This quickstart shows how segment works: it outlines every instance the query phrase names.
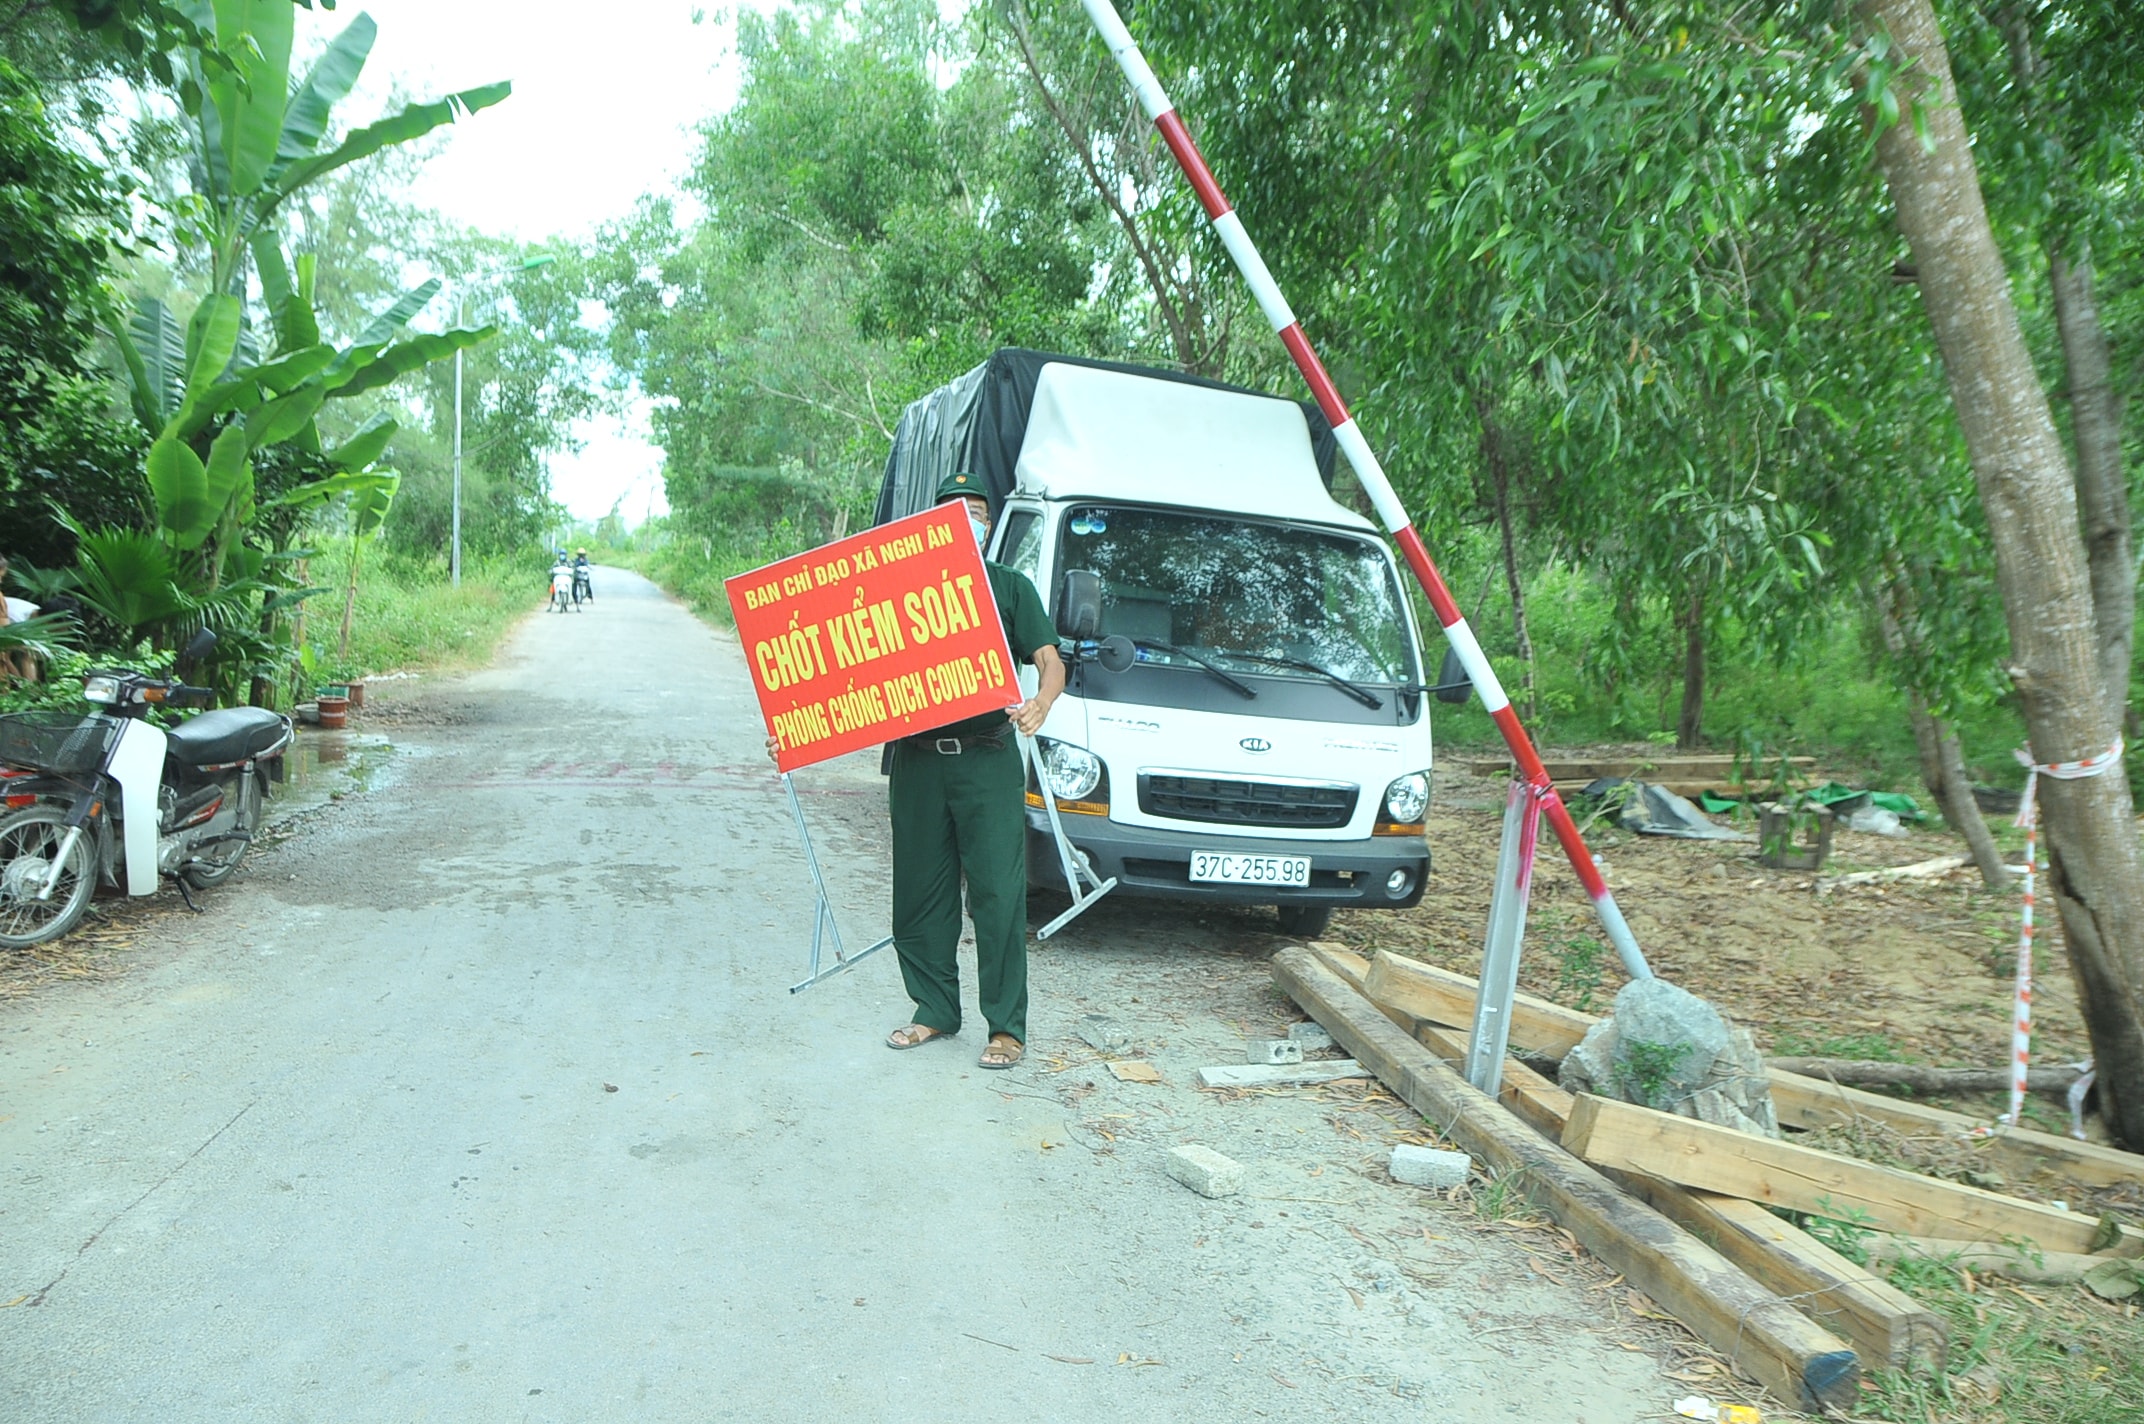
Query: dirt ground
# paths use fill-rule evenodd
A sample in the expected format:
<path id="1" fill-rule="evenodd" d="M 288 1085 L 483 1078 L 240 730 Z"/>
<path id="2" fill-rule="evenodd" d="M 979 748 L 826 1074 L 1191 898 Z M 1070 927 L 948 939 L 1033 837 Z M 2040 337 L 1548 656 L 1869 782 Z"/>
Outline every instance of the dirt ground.
<path id="1" fill-rule="evenodd" d="M 1813 872 L 1768 870 L 1754 862 L 1755 843 L 1690 841 L 1633 835 L 1603 823 L 1586 832 L 1613 891 L 1655 972 L 1698 993 L 1753 1030 L 1767 1053 L 1906 1060 L 1939 1066 L 2001 1068 L 2006 1062 L 2019 926 L 2018 892 L 1988 892 L 1970 867 L 1940 877 L 1818 891 Z M 1433 859 L 1428 893 L 1415 910 L 1337 915 L 1332 936 L 1360 949 L 1391 948 L 1465 973 L 1478 973 L 1506 783 L 1454 770 L 1439 777 L 1427 827 Z M 1544 830 L 1522 963 L 1521 988 L 1574 1007 L 1602 1013 L 1624 979 L 1574 872 Z M 2089 1054 L 2057 918 L 2043 906 L 2035 940 L 2034 1061 L 2043 1064 L 2074 1062 Z M 1838 830 L 1825 875 L 1899 865 L 1964 851 L 1963 839 L 1932 822 L 1897 838 Z M 2065 1131 L 2066 1115 L 2053 1098 L 2040 1098 L 2027 1111 L 2035 1126 Z M 2004 1104 L 1991 1095 L 1946 1101 L 1944 1105 L 1992 1117 Z"/>

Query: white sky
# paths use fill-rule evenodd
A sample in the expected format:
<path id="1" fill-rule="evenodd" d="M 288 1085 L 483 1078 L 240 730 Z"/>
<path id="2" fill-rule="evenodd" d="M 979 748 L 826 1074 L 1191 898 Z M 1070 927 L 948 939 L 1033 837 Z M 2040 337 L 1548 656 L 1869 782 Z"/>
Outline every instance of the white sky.
<path id="1" fill-rule="evenodd" d="M 627 213 L 642 194 L 673 187 L 692 159 L 694 123 L 733 104 L 739 80 L 730 27 L 716 12 L 719 6 L 672 0 L 354 0 L 343 0 L 336 12 L 298 11 L 302 37 L 324 41 L 363 10 L 378 22 L 379 35 L 361 83 L 337 117 L 354 126 L 383 113 L 391 86 L 421 100 L 505 79 L 515 85 L 512 97 L 446 132 L 443 152 L 428 165 L 411 197 L 479 231 L 535 242 L 555 236 L 582 239 L 598 224 Z M 599 518 L 622 496 L 629 524 L 666 508 L 661 492 L 661 452 L 649 442 L 644 404 L 623 420 L 597 420 L 578 430 L 587 448 L 549 460 L 553 494 L 579 518 Z"/>

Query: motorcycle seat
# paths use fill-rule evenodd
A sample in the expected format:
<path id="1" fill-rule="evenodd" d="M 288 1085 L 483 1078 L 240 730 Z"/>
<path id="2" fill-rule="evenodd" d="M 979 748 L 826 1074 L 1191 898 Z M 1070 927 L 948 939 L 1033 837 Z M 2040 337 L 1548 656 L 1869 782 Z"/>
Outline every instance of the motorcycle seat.
<path id="1" fill-rule="evenodd" d="M 176 762 L 199 768 L 243 761 L 279 750 L 291 735 L 289 722 L 280 715 L 252 706 L 205 711 L 168 731 L 167 755 Z"/>

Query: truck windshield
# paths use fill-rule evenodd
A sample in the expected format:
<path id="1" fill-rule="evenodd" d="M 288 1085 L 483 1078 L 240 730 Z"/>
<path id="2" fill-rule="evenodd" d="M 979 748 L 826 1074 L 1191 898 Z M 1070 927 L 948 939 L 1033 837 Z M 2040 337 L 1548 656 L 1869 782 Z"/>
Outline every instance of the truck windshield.
<path id="1" fill-rule="evenodd" d="M 1415 665 L 1389 562 L 1375 542 L 1335 532 L 1152 509 L 1078 506 L 1065 517 L 1060 568 L 1093 570 L 1104 585 L 1100 636 L 1116 634 L 1220 657 L 1285 660 L 1245 671 L 1321 681 L 1321 673 L 1289 668 L 1285 662 L 1306 663 L 1347 682 L 1391 685 L 1416 682 Z M 1141 659 L 1166 665 L 1180 660 L 1158 649 Z"/>

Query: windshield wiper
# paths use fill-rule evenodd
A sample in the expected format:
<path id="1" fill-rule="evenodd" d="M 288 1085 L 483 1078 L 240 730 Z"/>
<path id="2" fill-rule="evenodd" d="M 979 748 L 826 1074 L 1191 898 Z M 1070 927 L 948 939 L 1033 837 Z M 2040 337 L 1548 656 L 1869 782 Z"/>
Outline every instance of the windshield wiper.
<path id="1" fill-rule="evenodd" d="M 1327 681 L 1367 707 L 1374 709 L 1382 709 L 1383 699 L 1361 685 L 1341 677 L 1328 669 L 1311 662 L 1290 657 L 1231 651 L 1227 656 L 1263 665 L 1288 667 L 1310 673 Z"/>
<path id="2" fill-rule="evenodd" d="M 1259 695 L 1254 689 L 1202 655 L 1167 643 L 1144 639 L 1133 639 L 1134 646 L 1141 650 L 1156 650 L 1170 655 L 1183 657 L 1197 664 L 1214 677 L 1249 700 Z"/>

